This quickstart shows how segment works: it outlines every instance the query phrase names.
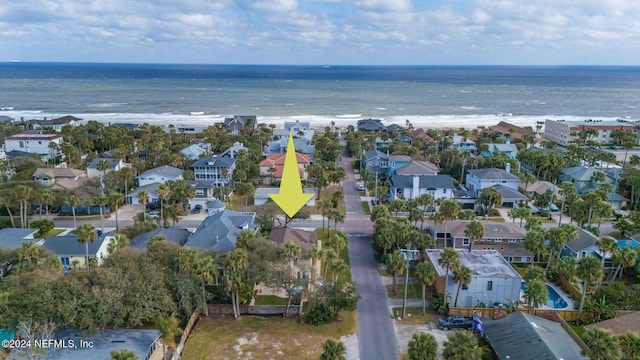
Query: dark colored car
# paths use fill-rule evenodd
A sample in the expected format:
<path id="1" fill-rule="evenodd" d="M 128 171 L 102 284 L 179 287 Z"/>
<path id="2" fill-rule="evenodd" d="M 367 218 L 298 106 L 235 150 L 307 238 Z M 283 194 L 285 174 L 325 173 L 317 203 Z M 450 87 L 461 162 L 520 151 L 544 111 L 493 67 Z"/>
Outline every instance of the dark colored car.
<path id="1" fill-rule="evenodd" d="M 472 328 L 473 324 L 473 319 L 464 317 L 460 315 L 452 315 L 445 318 L 440 318 L 438 321 L 438 327 L 442 330 L 446 331 L 450 329 L 468 329 Z"/>
<path id="2" fill-rule="evenodd" d="M 202 209 L 202 205 L 198 204 L 196 205 L 195 205 L 193 209 L 193 213 L 200 213 Z"/>

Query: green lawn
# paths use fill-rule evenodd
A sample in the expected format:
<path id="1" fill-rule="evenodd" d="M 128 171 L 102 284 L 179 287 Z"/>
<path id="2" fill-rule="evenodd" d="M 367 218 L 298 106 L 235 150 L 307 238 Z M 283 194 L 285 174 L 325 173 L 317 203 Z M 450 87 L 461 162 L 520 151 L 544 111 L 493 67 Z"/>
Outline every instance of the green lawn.
<path id="1" fill-rule="evenodd" d="M 506 222 L 506 220 L 502 217 L 491 217 L 487 220 L 489 220 L 493 222 Z"/>
<path id="2" fill-rule="evenodd" d="M 322 344 L 327 338 L 338 339 L 342 336 L 354 334 L 357 330 L 355 312 L 342 312 L 339 320 L 320 326 L 305 324 L 292 319 L 283 319 L 279 317 L 263 317 L 243 316 L 237 320 L 230 317 L 202 317 L 189 337 L 182 355 L 183 360 L 229 359 L 280 359 L 317 360 L 322 352 Z"/>
<path id="3" fill-rule="evenodd" d="M 371 215 L 370 207 L 369 206 L 369 202 L 367 201 L 362 201 L 362 207 L 366 215 Z"/>
<path id="4" fill-rule="evenodd" d="M 352 278 L 350 268 L 350 262 L 349 255 L 347 247 L 343 248 L 345 249 L 341 249 L 339 256 L 347 265 L 346 271 L 341 272 L 338 276 L 338 282 L 351 282 Z M 326 241 L 328 237 L 336 231 L 334 229 L 329 230 L 329 236 L 326 229 L 316 229 L 317 240 Z M 327 275 L 329 277 L 330 270 L 328 270 Z M 321 267 L 324 269 L 324 266 Z"/>
<path id="5" fill-rule="evenodd" d="M 254 305 L 287 305 L 288 299 L 286 298 L 279 297 L 274 295 L 256 295 Z"/>
<path id="6" fill-rule="evenodd" d="M 569 325 L 576 334 L 581 338 L 583 338 L 584 334 L 586 331 L 584 327 L 579 325 L 577 325 L 569 324 Z"/>
<path id="7" fill-rule="evenodd" d="M 404 276 L 400 277 L 400 275 L 398 278 L 397 293 L 394 297 L 393 292 L 393 285 L 386 285 L 387 290 L 389 298 L 396 299 L 402 299 L 404 296 L 404 291 L 405 287 L 404 282 Z M 422 288 L 420 284 L 413 284 L 409 283 L 407 287 L 407 298 L 410 299 L 422 299 Z"/>
<path id="8" fill-rule="evenodd" d="M 51 231 L 46 234 L 45 239 L 50 236 L 55 236 L 60 234 L 66 230 L 64 229 L 52 229 Z"/>

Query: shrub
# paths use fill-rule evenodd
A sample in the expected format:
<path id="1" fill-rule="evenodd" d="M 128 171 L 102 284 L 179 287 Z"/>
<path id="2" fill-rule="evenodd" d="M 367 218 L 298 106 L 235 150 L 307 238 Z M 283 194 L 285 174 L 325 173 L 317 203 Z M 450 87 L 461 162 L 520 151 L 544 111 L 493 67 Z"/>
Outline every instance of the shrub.
<path id="1" fill-rule="evenodd" d="M 331 315 L 331 311 L 329 310 L 328 306 L 322 303 L 319 303 L 310 309 L 310 311 L 303 316 L 303 322 L 317 326 L 329 323 L 332 319 Z"/>
<path id="2" fill-rule="evenodd" d="M 501 216 L 501 215 L 499 211 L 500 210 L 495 209 L 491 209 L 490 213 L 488 214 L 491 216 Z"/>

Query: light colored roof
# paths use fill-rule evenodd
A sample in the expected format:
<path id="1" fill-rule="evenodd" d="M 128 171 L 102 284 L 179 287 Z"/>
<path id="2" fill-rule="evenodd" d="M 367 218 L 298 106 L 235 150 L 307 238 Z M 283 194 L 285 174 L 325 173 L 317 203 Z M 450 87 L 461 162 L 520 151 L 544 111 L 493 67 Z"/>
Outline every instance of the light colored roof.
<path id="1" fill-rule="evenodd" d="M 222 252 L 229 252 L 234 250 L 238 236 L 245 226 L 250 230 L 256 230 L 257 226 L 255 222 L 255 213 L 242 213 L 226 209 L 207 217 L 189 237 L 185 244 L 185 246 Z"/>
<path id="2" fill-rule="evenodd" d="M 578 252 L 584 249 L 595 245 L 598 239 L 597 236 L 579 227 L 577 228 L 578 234 L 578 239 L 567 242 L 566 246 L 576 252 Z"/>
<path id="3" fill-rule="evenodd" d="M 302 256 L 316 244 L 316 235 L 315 231 L 309 231 L 300 229 L 288 228 L 274 228 L 270 235 L 269 240 L 277 244 L 278 246 L 283 247 L 286 243 L 290 242 L 298 244 L 302 250 Z"/>
<path id="4" fill-rule="evenodd" d="M 481 222 L 484 229 L 484 238 L 520 239 L 524 239 L 526 235 L 526 231 L 524 228 L 520 228 L 517 223 L 497 223 Z M 447 230 L 453 238 L 466 238 L 465 232 L 466 226 L 472 221 L 468 220 L 452 220 L 448 222 Z M 437 232 L 444 233 L 444 226 L 440 225 Z M 427 221 L 432 228 L 436 225 L 432 221 Z"/>
<path id="5" fill-rule="evenodd" d="M 59 178 L 64 177 L 73 178 L 81 176 L 86 176 L 86 172 L 82 170 L 79 170 L 71 168 L 37 168 L 32 176 L 35 178 L 40 178 L 44 177 L 51 178 Z"/>
<path id="6" fill-rule="evenodd" d="M 254 199 L 264 199 L 269 198 L 268 194 L 275 194 L 279 193 L 280 189 L 278 188 L 268 188 L 263 187 L 259 188 L 256 188 L 254 196 Z M 316 189 L 314 188 L 303 188 L 303 192 L 306 194 L 316 194 Z"/>
<path id="7" fill-rule="evenodd" d="M 512 143 L 506 144 L 492 143 L 487 145 L 490 153 L 496 152 L 510 152 L 514 155 L 518 153 L 518 150 L 516 145 Z"/>
<path id="8" fill-rule="evenodd" d="M 528 192 L 534 192 L 541 195 L 545 193 L 550 190 L 555 191 L 555 185 L 552 183 L 548 181 L 541 181 L 539 180 L 529 184 L 526 190 Z"/>
<path id="9" fill-rule="evenodd" d="M 23 132 L 6 138 L 6 140 L 53 140 L 58 139 L 63 137 L 62 135 L 58 134 L 45 134 L 29 132 Z"/>
<path id="10" fill-rule="evenodd" d="M 416 175 L 419 179 L 419 188 L 426 189 L 437 189 L 446 188 L 450 189 L 454 188 L 453 179 L 450 175 Z M 391 177 L 391 182 L 393 187 L 397 189 L 409 188 L 413 187 L 413 182 L 414 176 L 408 175 L 396 175 Z"/>
<path id="11" fill-rule="evenodd" d="M 376 158 L 380 158 L 385 160 L 387 159 L 387 155 L 384 153 L 378 150 L 369 150 L 365 152 L 365 161 L 372 160 L 370 159 Z"/>
<path id="12" fill-rule="evenodd" d="M 405 155 L 390 155 L 388 158 L 389 161 L 396 161 L 407 162 L 411 162 L 412 160 L 413 159 L 409 156 Z"/>
<path id="13" fill-rule="evenodd" d="M 518 177 L 501 169 L 493 168 L 486 168 L 484 169 L 471 169 L 467 172 L 481 179 L 512 180 L 519 180 Z"/>
<path id="14" fill-rule="evenodd" d="M 502 198 L 503 202 L 522 201 L 529 199 L 524 195 L 517 191 L 505 186 L 499 184 L 499 185 L 492 186 L 494 187 L 500 194 Z"/>
<path id="15" fill-rule="evenodd" d="M 133 195 L 137 196 L 138 192 L 145 191 L 150 194 L 156 194 L 157 196 L 157 191 L 159 187 L 162 184 L 155 182 L 154 183 L 148 184 L 137 188 L 132 192 L 129 193 L 129 196 L 133 196 Z"/>
<path id="16" fill-rule="evenodd" d="M 561 171 L 561 175 L 562 174 L 576 180 L 581 181 L 590 181 L 594 174 L 597 170 L 595 168 L 585 165 L 580 165 L 574 167 L 566 168 Z"/>
<path id="17" fill-rule="evenodd" d="M 534 131 L 502 121 L 495 125 L 489 127 L 489 128 L 504 135 L 509 134 L 512 138 L 521 139 L 525 135 L 535 136 L 536 134 Z M 510 133 L 509 129 L 513 130 Z"/>
<path id="18" fill-rule="evenodd" d="M 496 277 L 517 278 L 521 279 L 521 277 L 497 250 L 475 250 L 469 251 L 465 249 L 463 250 L 455 250 L 459 253 L 461 264 L 471 269 L 474 276 L 483 277 Z M 426 249 L 426 253 L 439 275 L 440 276 L 446 276 L 446 271 L 438 262 L 443 252 L 441 249 Z"/>
<path id="19" fill-rule="evenodd" d="M 81 177 L 76 180 L 74 179 L 68 178 L 56 179 L 55 184 L 52 184 L 51 187 L 52 189 L 71 190 L 75 190 L 77 189 L 89 181 L 89 178 L 85 177 Z"/>
<path id="20" fill-rule="evenodd" d="M 185 158 L 193 160 L 197 159 L 203 154 L 207 152 L 207 150 L 196 144 L 193 144 L 189 146 L 184 148 L 179 152 L 185 157 Z"/>
<path id="21" fill-rule="evenodd" d="M 398 175 L 437 175 L 439 170 L 438 166 L 430 162 L 421 160 L 413 160 L 407 165 L 397 170 L 396 173 Z"/>
<path id="22" fill-rule="evenodd" d="M 609 331 L 615 336 L 622 335 L 628 332 L 632 332 L 639 336 L 640 336 L 640 310 L 632 313 L 624 315 L 611 319 L 585 326 L 586 329 L 589 330 L 596 328 Z"/>
<path id="23" fill-rule="evenodd" d="M 177 179 L 183 175 L 184 170 L 168 165 L 164 165 L 147 171 L 139 175 L 137 178 L 150 176 L 155 175 Z"/>
<path id="24" fill-rule="evenodd" d="M 141 249 L 146 249 L 147 246 L 151 237 L 158 235 L 164 237 L 166 242 L 177 244 L 182 246 L 191 233 L 189 230 L 181 228 L 173 227 L 167 228 L 161 228 L 148 232 L 139 235 L 133 238 L 130 243 L 130 248 Z"/>

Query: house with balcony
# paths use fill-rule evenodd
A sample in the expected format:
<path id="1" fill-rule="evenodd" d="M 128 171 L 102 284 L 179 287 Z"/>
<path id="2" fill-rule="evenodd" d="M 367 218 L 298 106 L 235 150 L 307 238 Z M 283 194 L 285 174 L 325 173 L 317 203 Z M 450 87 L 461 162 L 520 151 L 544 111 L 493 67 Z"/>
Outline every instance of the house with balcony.
<path id="1" fill-rule="evenodd" d="M 501 121 L 496 125 L 490 126 L 489 128 L 497 133 L 505 142 L 514 139 L 523 140 L 527 137 L 531 137 L 535 139 L 538 135 L 533 130 L 526 128 L 517 126 L 503 121 Z"/>
<path id="2" fill-rule="evenodd" d="M 68 115 L 61 117 L 47 120 L 46 118 L 43 120 L 30 120 L 31 127 L 35 130 L 39 130 L 44 128 L 48 128 L 52 129 L 57 132 L 61 132 L 62 128 L 65 126 L 70 126 L 74 127 L 79 126 L 84 124 L 84 120 L 70 115 Z"/>
<path id="3" fill-rule="evenodd" d="M 40 155 L 43 161 L 48 162 L 52 157 L 55 158 L 61 156 L 60 148 L 63 141 L 63 136 L 59 134 L 47 134 L 37 130 L 29 130 L 5 138 L 5 150 L 8 156 L 13 152 L 17 152 Z"/>
<path id="4" fill-rule="evenodd" d="M 265 184 L 269 184 L 275 181 L 280 181 L 282 178 L 286 156 L 286 153 L 280 153 L 268 156 L 267 158 L 260 162 L 259 166 L 260 168 L 260 174 Z M 308 176 L 307 168 L 310 164 L 310 159 L 307 155 L 296 152 L 296 159 L 301 180 L 307 180 Z"/>
<path id="5" fill-rule="evenodd" d="M 520 299 L 522 277 L 497 250 L 465 250 L 458 250 L 461 264 L 471 269 L 472 273 L 471 282 L 466 286 L 462 286 L 459 293 L 457 307 L 478 307 L 491 306 L 496 303 L 507 304 Z M 443 249 L 427 249 L 426 254 L 427 258 L 433 265 L 436 271 L 436 280 L 434 284 L 436 291 L 440 294 L 451 294 L 451 306 L 454 306 L 455 296 L 457 292 L 458 284 L 454 281 L 452 272 L 447 270 L 440 265 L 439 261 L 443 253 Z"/>
<path id="6" fill-rule="evenodd" d="M 462 136 L 458 135 L 453 135 L 451 138 L 451 142 L 449 146 L 450 148 L 458 150 L 462 152 L 468 152 L 476 154 L 478 150 L 474 141 Z"/>
<path id="7" fill-rule="evenodd" d="M 369 150 L 365 152 L 363 157 L 364 161 L 363 165 L 365 169 L 371 173 L 386 173 L 388 166 L 388 155 L 380 151 L 376 150 Z"/>
<path id="8" fill-rule="evenodd" d="M 470 238 L 465 233 L 466 228 L 470 221 L 464 220 L 453 220 L 448 222 L 446 230 L 444 224 L 440 223 L 436 225 L 433 221 L 427 221 L 429 227 L 427 231 L 436 239 L 436 246 L 439 248 L 444 248 L 445 242 L 447 247 L 469 250 L 470 245 L 472 250 L 494 250 L 499 252 L 508 262 L 519 262 L 526 263 L 531 261 L 531 257 L 535 255 L 524 248 L 524 240 L 526 236 L 526 230 L 514 224 L 502 223 L 489 223 L 481 222 L 484 230 L 484 235 L 482 239 L 474 240 L 472 245 Z"/>
<path id="9" fill-rule="evenodd" d="M 320 242 L 316 238 L 316 232 L 307 230 L 290 228 L 275 228 L 270 232 L 269 241 L 274 243 L 280 248 L 284 248 L 285 244 L 290 243 L 297 244 L 301 250 L 299 257 L 289 260 L 293 277 L 300 279 L 309 279 L 314 282 L 320 278 L 320 260 L 315 260 L 315 266 L 312 267 L 312 261 L 307 253 L 315 246 L 321 247 Z"/>
<path id="10" fill-rule="evenodd" d="M 396 175 L 391 177 L 390 182 L 390 189 L 391 199 L 416 199 L 425 194 L 430 194 L 436 199 L 452 199 L 454 189 L 453 178 L 448 175 Z"/>
<path id="11" fill-rule="evenodd" d="M 223 186 L 227 186 L 230 184 L 236 164 L 236 158 L 231 158 L 215 156 L 207 158 L 199 159 L 190 166 L 193 169 L 196 181 L 212 181 L 215 187 Z"/>

